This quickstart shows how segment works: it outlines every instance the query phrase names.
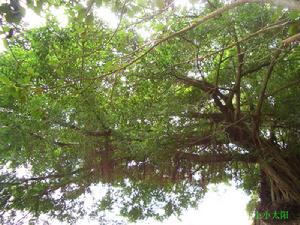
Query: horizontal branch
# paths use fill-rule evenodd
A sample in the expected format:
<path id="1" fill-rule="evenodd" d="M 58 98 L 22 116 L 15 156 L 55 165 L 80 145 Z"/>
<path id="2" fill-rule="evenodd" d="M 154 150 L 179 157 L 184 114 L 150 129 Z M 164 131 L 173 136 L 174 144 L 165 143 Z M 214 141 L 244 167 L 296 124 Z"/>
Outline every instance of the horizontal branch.
<path id="1" fill-rule="evenodd" d="M 57 179 L 67 177 L 69 177 L 80 172 L 82 172 L 83 169 L 81 168 L 78 169 L 73 171 L 69 173 L 59 174 L 53 174 L 42 176 L 37 177 L 23 178 L 14 178 L 14 181 L 12 182 L 1 182 L 0 185 L 14 185 L 26 183 L 33 181 L 43 181 L 49 179 Z"/>
<path id="2" fill-rule="evenodd" d="M 222 94 L 217 87 L 210 83 L 204 80 L 198 80 L 190 77 L 184 76 L 180 76 L 174 75 L 177 79 L 179 81 L 189 86 L 192 86 L 198 88 L 211 96 L 214 101 L 216 105 L 222 112 L 226 113 L 229 111 L 227 106 L 222 104 L 222 99 L 225 103 L 227 101 L 227 97 Z"/>
<path id="3" fill-rule="evenodd" d="M 217 88 L 217 87 L 210 83 L 206 81 L 202 80 L 200 80 L 193 78 L 185 76 L 182 76 L 174 75 L 178 81 L 179 81 L 189 86 L 192 86 L 200 89 L 205 92 L 209 94 L 212 94 Z M 220 94 L 223 96 L 221 93 Z"/>
<path id="4" fill-rule="evenodd" d="M 242 76 L 245 76 L 249 74 L 254 73 L 265 67 L 269 66 L 271 62 L 269 59 L 268 61 L 264 61 L 259 64 L 252 65 L 254 66 L 250 68 L 246 70 L 245 69 L 242 73 Z"/>
<path id="5" fill-rule="evenodd" d="M 109 128 L 108 130 L 98 131 L 84 131 L 84 133 L 90 136 L 99 137 L 106 137 L 111 135 L 112 132 Z"/>
<path id="6" fill-rule="evenodd" d="M 58 146 L 61 147 L 71 147 L 79 144 L 75 143 L 68 143 L 55 140 L 55 141 L 52 142 L 53 144 Z M 47 140 L 46 137 L 44 137 L 36 133 L 30 133 L 30 135 L 38 139 L 43 140 Z"/>
<path id="7" fill-rule="evenodd" d="M 226 142 L 217 141 L 213 134 L 212 136 L 211 134 L 202 136 L 197 135 L 193 134 L 191 134 L 187 136 L 179 135 L 175 135 L 173 138 L 175 139 L 175 143 L 177 143 L 178 148 L 187 148 L 197 146 L 203 146 L 205 147 L 211 145 L 223 145 L 228 143 Z"/>
<path id="8" fill-rule="evenodd" d="M 106 137 L 111 135 L 112 134 L 112 130 L 108 129 L 100 130 L 102 131 L 97 130 L 93 131 L 85 130 L 81 128 L 71 124 L 63 123 L 59 123 L 60 126 L 72 129 L 73 130 L 81 132 L 86 135 L 88 136 L 99 137 Z"/>
<path id="9" fill-rule="evenodd" d="M 200 155 L 192 153 L 178 152 L 179 158 L 182 159 L 197 163 L 204 164 L 222 163 L 231 162 L 239 162 L 252 163 L 256 163 L 258 158 L 248 154 L 234 154 L 230 153 L 218 154 L 214 154 Z"/>

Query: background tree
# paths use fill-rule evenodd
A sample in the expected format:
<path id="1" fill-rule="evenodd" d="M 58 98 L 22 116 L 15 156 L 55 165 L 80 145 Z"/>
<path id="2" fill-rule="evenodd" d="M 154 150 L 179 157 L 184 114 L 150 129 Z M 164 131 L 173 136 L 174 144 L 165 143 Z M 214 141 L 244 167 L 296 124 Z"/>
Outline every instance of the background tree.
<path id="1" fill-rule="evenodd" d="M 262 2 L 241 0 L 225 5 L 220 1 L 211 1 L 188 10 L 177 10 L 172 2 L 155 1 L 151 6 L 148 1 L 123 1 L 114 8 L 119 16 L 119 23 L 116 29 L 112 29 L 93 17 L 93 4 L 66 7 L 71 19 L 68 27 L 61 30 L 55 20 L 49 19 L 45 27 L 17 34 L 10 38 L 8 51 L 1 54 L 0 97 L 0 109 L 1 125 L 0 132 L 1 176 L 0 191 L 1 217 L 3 221 L 18 210 L 28 211 L 35 217 L 46 213 L 59 219 L 71 222 L 85 214 L 80 196 L 89 191 L 92 185 L 102 183 L 112 187 L 92 213 L 111 208 L 121 200 L 120 213 L 133 221 L 150 217 L 162 219 L 196 204 L 205 193 L 207 184 L 225 182 L 233 179 L 247 192 L 260 199 L 259 209 L 289 209 L 292 220 L 298 215 L 300 202 L 299 139 L 299 69 L 300 48 L 298 42 L 299 12 L 285 9 Z M 148 40 L 140 36 L 137 27 L 152 29 L 152 36 Z M 19 167 L 27 167 L 31 177 L 20 177 L 16 172 Z"/>

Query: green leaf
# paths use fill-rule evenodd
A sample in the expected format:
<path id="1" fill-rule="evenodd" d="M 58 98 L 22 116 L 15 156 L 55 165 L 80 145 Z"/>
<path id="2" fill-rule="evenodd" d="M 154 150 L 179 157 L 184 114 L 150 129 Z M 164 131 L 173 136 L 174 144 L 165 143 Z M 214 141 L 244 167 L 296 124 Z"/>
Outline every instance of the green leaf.
<path id="1" fill-rule="evenodd" d="M 288 13 L 288 17 L 293 20 L 297 19 L 300 15 L 300 12 L 296 11 L 292 11 Z"/>
<path id="2" fill-rule="evenodd" d="M 291 36 L 296 34 L 300 32 L 300 24 L 298 23 L 296 24 L 294 24 L 289 27 L 288 32 L 290 36 L 291 34 Z"/>
<path id="3" fill-rule="evenodd" d="M 0 76 L 0 81 L 3 85 L 4 84 L 8 86 L 12 86 L 13 84 L 13 83 L 8 77 L 4 76 Z"/>
<path id="4" fill-rule="evenodd" d="M 8 3 L 4 3 L 0 5 L 0 13 L 2 14 L 10 12 L 10 5 Z"/>
<path id="5" fill-rule="evenodd" d="M 59 157 L 62 153 L 62 149 L 61 148 L 57 148 L 56 150 L 55 148 L 54 155 L 54 156 Z"/>
<path id="6" fill-rule="evenodd" d="M 82 19 L 85 18 L 86 14 L 86 12 L 85 8 L 80 8 L 80 10 L 78 12 L 78 19 Z"/>

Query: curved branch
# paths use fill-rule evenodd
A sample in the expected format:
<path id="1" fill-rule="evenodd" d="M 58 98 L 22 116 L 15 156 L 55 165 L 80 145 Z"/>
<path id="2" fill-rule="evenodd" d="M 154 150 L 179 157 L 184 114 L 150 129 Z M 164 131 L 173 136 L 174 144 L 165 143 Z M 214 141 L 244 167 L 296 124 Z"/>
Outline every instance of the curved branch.
<path id="1" fill-rule="evenodd" d="M 222 112 L 227 113 L 228 111 L 228 110 L 227 106 L 222 103 L 222 99 L 225 103 L 227 99 L 227 97 L 222 94 L 217 87 L 210 83 L 204 80 L 198 80 L 190 77 L 184 76 L 180 76 L 174 75 L 177 79 L 179 81 L 187 85 L 196 87 L 205 92 L 211 96 L 215 103 L 219 108 Z"/>
<path id="2" fill-rule="evenodd" d="M 254 130 L 253 128 L 254 134 L 258 132 L 258 130 L 260 122 L 260 116 L 262 107 L 265 97 L 266 88 L 273 71 L 275 65 L 278 60 L 277 60 L 280 55 L 282 51 L 282 48 L 279 48 L 275 53 L 272 60 L 270 64 L 266 75 L 264 78 L 261 88 L 260 92 L 256 109 L 254 116 L 255 117 L 254 122 Z"/>
<path id="3" fill-rule="evenodd" d="M 286 46 L 291 43 L 294 42 L 298 42 L 296 41 L 300 42 L 300 33 L 296 34 L 290 37 L 285 39 L 285 40 L 282 41 L 283 45 Z"/>

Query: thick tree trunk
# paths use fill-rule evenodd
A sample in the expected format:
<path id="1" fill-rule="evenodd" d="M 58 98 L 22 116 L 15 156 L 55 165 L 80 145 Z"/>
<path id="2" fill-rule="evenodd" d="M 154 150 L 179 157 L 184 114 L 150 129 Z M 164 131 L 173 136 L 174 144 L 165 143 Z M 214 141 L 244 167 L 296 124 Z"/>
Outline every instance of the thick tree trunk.
<path id="1" fill-rule="evenodd" d="M 263 209 L 267 207 L 270 202 L 272 202 L 271 196 L 271 192 L 270 181 L 267 176 L 265 172 L 261 169 L 261 174 L 260 179 L 261 177 L 260 186 L 260 191 L 259 195 L 261 203 L 260 204 L 259 209 Z"/>
<path id="2" fill-rule="evenodd" d="M 288 202 L 294 202 L 300 205 L 300 175 L 297 167 L 295 167 L 294 163 L 289 160 L 297 160 L 297 158 L 288 160 L 287 158 L 283 157 L 282 152 L 269 142 L 265 141 L 261 142 L 263 158 L 258 159 L 262 169 L 267 176 L 270 180 L 271 196 L 273 203 Z"/>
<path id="3" fill-rule="evenodd" d="M 243 122 L 240 122 L 235 125 L 230 127 L 226 130 L 232 142 L 239 146 L 249 150 L 255 154 L 258 158 L 258 162 L 261 168 L 268 178 L 269 180 L 271 191 L 272 202 L 276 203 L 281 202 L 294 202 L 300 206 L 300 168 L 299 170 L 300 160 L 294 155 L 290 156 L 287 154 L 287 150 L 283 150 L 276 144 L 271 141 L 261 137 L 255 136 L 247 127 Z"/>
<path id="4" fill-rule="evenodd" d="M 289 155 L 287 149 L 281 149 L 278 145 L 271 141 L 261 137 L 254 136 L 252 132 L 248 130 L 246 125 L 242 123 L 237 123 L 226 130 L 232 142 L 241 147 L 247 149 L 255 155 L 257 156 L 261 171 L 261 175 L 260 206 L 256 209 L 261 212 L 270 211 L 288 211 L 289 216 L 288 220 L 269 220 L 265 221 L 263 220 L 255 221 L 255 225 L 263 225 L 284 224 L 291 225 L 295 224 L 299 225 L 300 211 L 300 157 L 294 154 L 295 153 Z"/>
<path id="5" fill-rule="evenodd" d="M 261 141 L 260 144 L 261 148 L 260 149 L 263 155 L 259 160 L 262 172 L 261 171 L 260 204 L 256 210 L 260 212 L 288 211 L 288 219 L 282 220 L 271 219 L 267 220 L 260 219 L 254 221 L 254 225 L 275 225 L 279 224 L 292 225 L 300 225 L 300 177 L 299 168 L 300 162 L 298 156 L 288 157 L 273 144 L 267 141 Z"/>

